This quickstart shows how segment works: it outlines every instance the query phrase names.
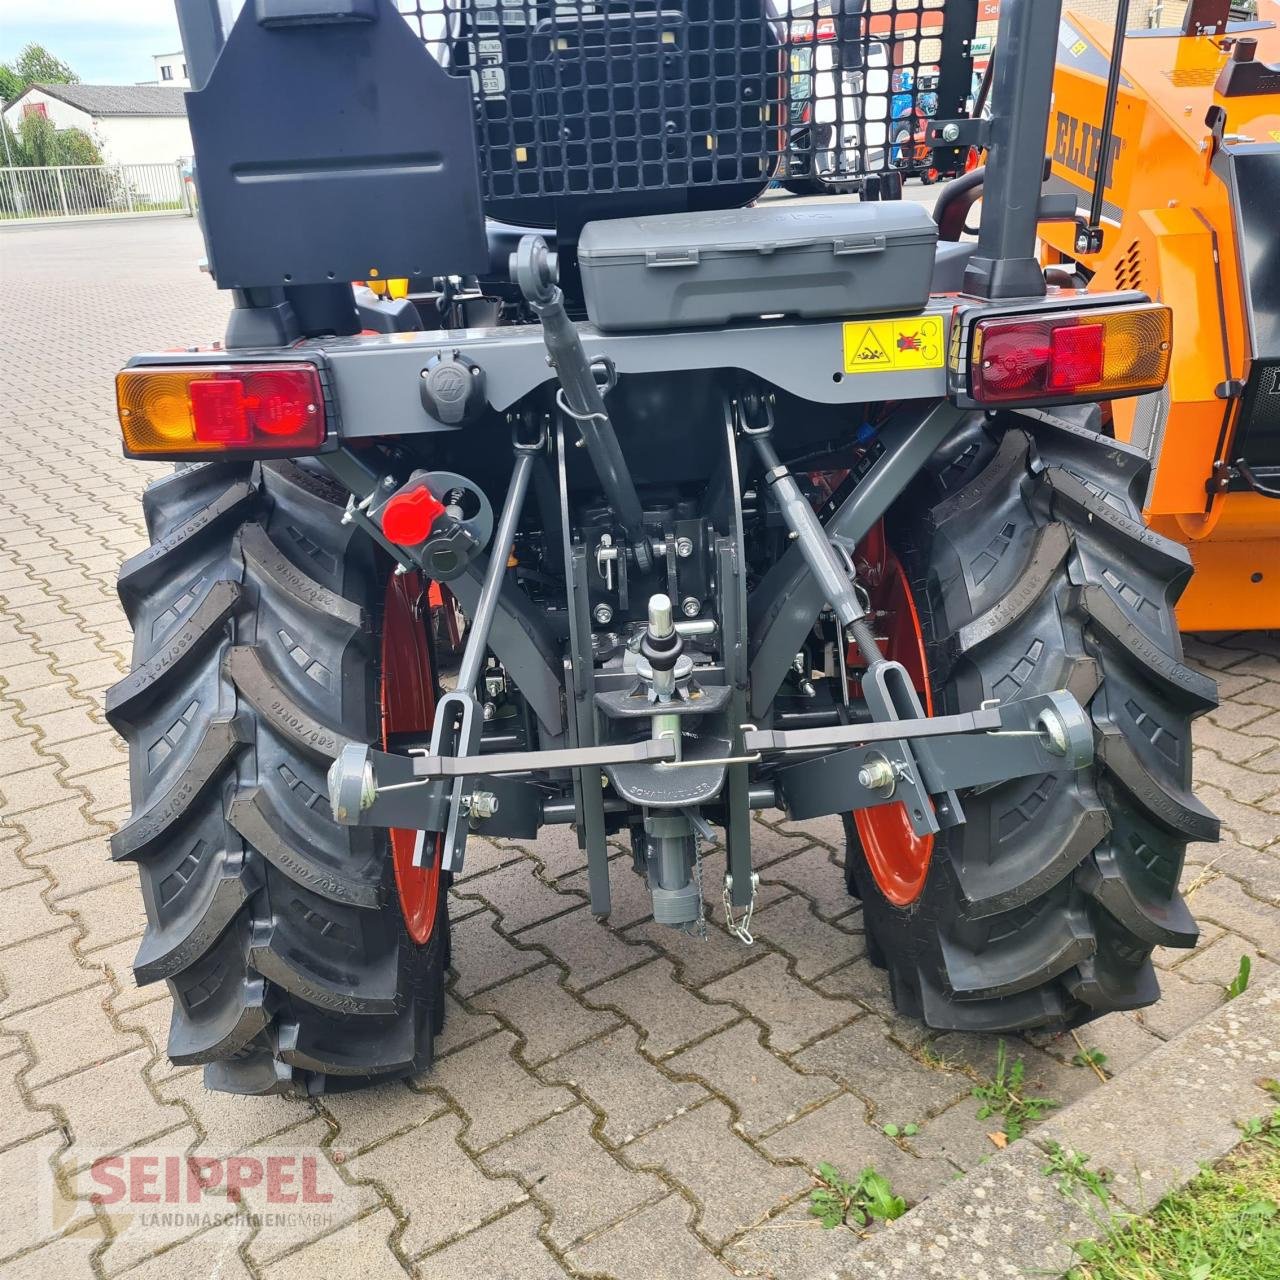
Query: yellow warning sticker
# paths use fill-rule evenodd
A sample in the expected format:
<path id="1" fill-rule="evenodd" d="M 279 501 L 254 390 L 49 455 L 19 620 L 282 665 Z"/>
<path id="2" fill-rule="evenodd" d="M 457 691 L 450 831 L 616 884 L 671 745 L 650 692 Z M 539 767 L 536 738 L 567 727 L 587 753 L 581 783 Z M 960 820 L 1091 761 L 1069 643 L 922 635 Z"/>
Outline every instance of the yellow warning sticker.
<path id="1" fill-rule="evenodd" d="M 1271 130 L 1270 135 L 1271 139 L 1276 142 L 1280 142 L 1280 130 Z"/>
<path id="2" fill-rule="evenodd" d="M 921 316 L 906 319 L 850 322 L 844 325 L 844 371 L 848 374 L 921 370 L 944 367 L 944 328 L 941 316 Z"/>

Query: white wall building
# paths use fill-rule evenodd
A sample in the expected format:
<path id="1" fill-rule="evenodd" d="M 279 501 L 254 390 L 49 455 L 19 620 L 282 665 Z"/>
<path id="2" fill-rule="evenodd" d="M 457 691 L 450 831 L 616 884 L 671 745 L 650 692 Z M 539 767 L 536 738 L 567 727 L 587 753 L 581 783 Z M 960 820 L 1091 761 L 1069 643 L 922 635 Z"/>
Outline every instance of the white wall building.
<path id="1" fill-rule="evenodd" d="M 155 80 L 150 83 L 188 88 L 190 84 L 185 53 L 180 51 L 152 56 L 155 66 Z"/>
<path id="2" fill-rule="evenodd" d="M 76 84 L 51 85 L 33 85 L 3 111 L 10 128 L 19 130 L 24 115 L 35 111 L 47 117 L 57 129 L 79 128 L 93 139 L 107 162 L 117 164 L 171 164 L 193 153 L 182 87 L 166 85 L 109 86 Z"/>

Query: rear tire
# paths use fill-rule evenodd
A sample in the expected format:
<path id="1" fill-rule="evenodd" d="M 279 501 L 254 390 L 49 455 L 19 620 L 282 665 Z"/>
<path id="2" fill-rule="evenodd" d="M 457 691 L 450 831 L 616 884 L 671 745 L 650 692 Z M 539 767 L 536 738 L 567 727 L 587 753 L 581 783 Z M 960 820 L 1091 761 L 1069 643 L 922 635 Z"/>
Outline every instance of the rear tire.
<path id="1" fill-rule="evenodd" d="M 379 741 L 377 625 L 388 568 L 365 536 L 340 522 L 342 496 L 325 481 L 291 463 L 188 466 L 150 485 L 143 500 L 152 547 L 124 564 L 118 588 L 135 634 L 133 672 L 107 694 L 108 719 L 129 745 L 133 815 L 112 839 L 112 858 L 137 862 L 148 922 L 134 968 L 139 985 L 167 980 L 174 1003 L 168 1051 L 175 1065 L 204 1064 L 207 1086 L 236 1093 L 313 1094 L 427 1070 L 442 1017 L 448 930 L 446 894 L 440 893 L 433 933 L 421 947 L 408 937 L 397 897 L 386 831 L 343 827 L 334 822 L 327 799 L 326 770 L 345 741 Z"/>
<path id="2" fill-rule="evenodd" d="M 1095 410 L 1013 414 L 988 424 L 978 417 L 934 462 L 890 517 L 888 535 L 909 574 L 927 646 L 935 710 L 941 714 L 974 710 L 986 699 L 1009 700 L 1067 687 L 1088 710 L 1095 726 L 1096 764 L 1083 772 L 1024 778 L 960 795 L 967 823 L 937 836 L 923 890 L 910 906 L 896 907 L 879 889 L 851 822 L 846 870 L 850 891 L 862 897 L 871 953 L 888 971 L 896 1007 L 936 1028 L 979 1032 L 1075 1026 L 1108 1012 L 1150 1005 L 1159 995 L 1150 955 L 1155 946 L 1192 947 L 1198 930 L 1178 890 L 1187 842 L 1217 840 L 1218 823 L 1191 791 L 1191 720 L 1217 704 L 1214 682 L 1185 666 L 1173 608 L 1192 572 L 1186 549 L 1147 530 L 1140 515 L 1149 469 L 1145 456 L 1083 427 Z"/>

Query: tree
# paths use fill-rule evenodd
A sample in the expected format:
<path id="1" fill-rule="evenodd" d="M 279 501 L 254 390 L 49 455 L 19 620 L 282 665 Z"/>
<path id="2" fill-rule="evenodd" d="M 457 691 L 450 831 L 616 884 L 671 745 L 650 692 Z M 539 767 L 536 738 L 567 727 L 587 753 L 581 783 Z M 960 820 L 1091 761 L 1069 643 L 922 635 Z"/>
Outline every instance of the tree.
<path id="1" fill-rule="evenodd" d="M 79 78 L 70 66 L 50 53 L 44 46 L 34 42 L 28 44 L 10 64 L 0 64 L 0 97 L 7 103 L 12 102 L 33 84 L 79 83 Z"/>

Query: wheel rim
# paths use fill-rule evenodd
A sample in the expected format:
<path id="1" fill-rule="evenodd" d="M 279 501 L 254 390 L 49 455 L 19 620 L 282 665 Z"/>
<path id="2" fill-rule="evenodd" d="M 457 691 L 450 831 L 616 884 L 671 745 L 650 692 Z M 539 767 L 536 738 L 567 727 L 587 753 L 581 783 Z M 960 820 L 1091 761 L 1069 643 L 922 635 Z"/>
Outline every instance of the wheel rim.
<path id="1" fill-rule="evenodd" d="M 872 608 L 877 615 L 877 629 L 887 637 L 883 645 L 885 657 L 903 664 L 928 714 L 934 714 L 924 637 L 919 615 L 905 570 L 885 541 L 882 527 L 877 527 L 862 546 L 862 557 L 871 568 L 865 579 Z M 854 821 L 869 868 L 882 894 L 895 905 L 905 907 L 916 901 L 925 886 L 934 845 L 933 835 L 917 836 L 910 823 L 905 805 L 899 802 L 853 812 Z M 855 645 L 850 660 L 857 654 Z"/>
<path id="2" fill-rule="evenodd" d="M 390 747 L 392 737 L 409 734 L 421 737 L 432 731 L 436 701 L 435 679 L 426 632 L 418 608 L 424 590 L 418 573 L 404 575 L 392 575 L 386 589 L 381 646 L 381 681 L 380 700 L 384 749 Z M 390 836 L 396 885 L 406 929 L 415 942 L 424 946 L 430 939 L 435 924 L 440 883 L 440 858 L 442 837 L 437 836 L 431 856 L 421 868 L 413 866 L 418 831 L 391 828 Z"/>

